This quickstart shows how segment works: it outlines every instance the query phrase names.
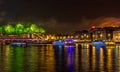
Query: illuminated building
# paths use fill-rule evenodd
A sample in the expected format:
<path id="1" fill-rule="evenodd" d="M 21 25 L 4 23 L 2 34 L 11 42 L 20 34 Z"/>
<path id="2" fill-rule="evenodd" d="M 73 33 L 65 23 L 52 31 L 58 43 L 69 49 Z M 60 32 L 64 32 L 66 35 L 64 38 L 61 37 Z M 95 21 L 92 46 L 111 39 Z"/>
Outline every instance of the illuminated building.
<path id="1" fill-rule="evenodd" d="M 115 31 L 113 31 L 113 41 L 116 42 L 120 42 L 120 27 L 118 27 L 118 29 L 117 27 Z"/>
<path id="2" fill-rule="evenodd" d="M 91 31 L 92 36 L 91 37 L 93 38 L 90 38 L 94 41 L 95 40 L 103 40 L 104 39 L 105 41 L 106 37 L 106 30 L 101 28 L 96 28 L 92 30 Z"/>
<path id="3" fill-rule="evenodd" d="M 91 29 L 91 32 L 90 30 L 92 37 L 90 38 L 94 41 L 95 40 L 99 40 L 112 41 L 113 35 L 113 31 L 117 28 L 113 27 L 105 27 L 103 28 L 97 28 Z"/>
<path id="4" fill-rule="evenodd" d="M 91 42 L 91 36 L 90 32 L 86 30 L 81 30 L 83 31 L 76 31 L 75 34 L 80 36 L 77 37 L 80 39 L 80 42 Z"/>

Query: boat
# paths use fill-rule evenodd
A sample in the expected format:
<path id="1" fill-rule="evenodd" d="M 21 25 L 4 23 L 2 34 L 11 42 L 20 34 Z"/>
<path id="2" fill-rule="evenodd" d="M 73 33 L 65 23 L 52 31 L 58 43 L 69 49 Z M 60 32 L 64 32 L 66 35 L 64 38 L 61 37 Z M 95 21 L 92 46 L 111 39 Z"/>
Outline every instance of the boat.
<path id="1" fill-rule="evenodd" d="M 66 39 L 65 41 L 65 45 L 73 45 L 74 47 L 75 43 L 73 39 Z"/>
<path id="2" fill-rule="evenodd" d="M 27 46 L 27 43 L 23 42 L 14 42 L 10 44 L 13 46 Z"/>
<path id="3" fill-rule="evenodd" d="M 54 46 L 64 46 L 65 44 L 63 40 L 55 40 L 53 43 Z"/>
<path id="4" fill-rule="evenodd" d="M 92 45 L 97 46 L 102 46 L 100 47 L 105 46 L 106 46 L 105 42 L 101 40 L 96 40 L 92 42 Z"/>

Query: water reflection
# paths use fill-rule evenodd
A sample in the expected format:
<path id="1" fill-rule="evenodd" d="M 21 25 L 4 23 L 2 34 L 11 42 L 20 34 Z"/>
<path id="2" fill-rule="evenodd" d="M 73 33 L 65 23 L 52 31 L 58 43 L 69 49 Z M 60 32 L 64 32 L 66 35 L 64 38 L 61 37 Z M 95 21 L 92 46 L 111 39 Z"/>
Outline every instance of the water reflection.
<path id="1" fill-rule="evenodd" d="M 117 55 L 118 59 L 117 57 L 118 62 L 118 66 L 117 64 L 118 67 L 118 71 L 120 71 L 120 45 L 115 46 L 118 48 L 118 57 Z"/>
<path id="2" fill-rule="evenodd" d="M 89 71 L 94 72 L 119 72 L 120 70 L 120 45 L 118 44 L 114 46 L 107 46 L 103 48 L 103 47 L 98 48 L 89 44 L 85 43 L 87 44 L 82 43 L 84 44 L 76 44 L 76 46 L 64 46 L 66 47 L 60 46 L 55 47 L 52 45 L 48 45 L 32 46 L 24 48 L 25 47 L 13 47 L 8 45 L 4 46 L 1 45 L 0 48 L 0 68 L 1 72 L 85 72 Z"/>
<path id="3" fill-rule="evenodd" d="M 67 50 L 66 54 L 67 52 L 67 64 L 68 72 L 73 72 L 74 70 L 74 47 L 69 47 L 69 46 L 65 49 Z"/>
<path id="4" fill-rule="evenodd" d="M 99 61 L 99 65 L 100 71 L 104 71 L 104 59 L 103 48 L 100 48 Z"/>
<path id="5" fill-rule="evenodd" d="M 92 63 L 91 64 L 93 72 L 94 71 L 96 67 L 96 48 L 94 46 L 92 49 L 92 56 L 91 61 Z"/>

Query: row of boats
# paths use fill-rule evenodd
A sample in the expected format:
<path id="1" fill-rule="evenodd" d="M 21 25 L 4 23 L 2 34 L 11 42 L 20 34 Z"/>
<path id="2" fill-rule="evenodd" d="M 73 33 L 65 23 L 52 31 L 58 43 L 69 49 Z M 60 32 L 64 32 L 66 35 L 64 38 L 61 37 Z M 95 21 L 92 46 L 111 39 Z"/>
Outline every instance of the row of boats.
<path id="1" fill-rule="evenodd" d="M 58 45 L 62 45 L 60 46 L 67 45 L 74 45 L 75 43 L 73 39 L 68 39 L 64 40 L 55 40 L 53 43 L 53 45 L 57 46 Z"/>
<path id="2" fill-rule="evenodd" d="M 115 46 L 117 44 L 115 42 L 111 41 L 104 41 L 100 40 L 96 40 L 92 42 L 92 45 L 99 49 L 100 48 L 106 48 L 106 46 Z"/>
<path id="3" fill-rule="evenodd" d="M 53 44 L 55 46 L 60 46 L 71 45 L 75 45 L 75 41 L 72 39 L 68 39 L 64 40 L 56 40 L 50 43 L 48 42 L 40 42 L 42 41 L 38 42 L 12 42 L 11 45 L 14 46 L 22 46 L 35 45 L 48 44 Z"/>
<path id="4" fill-rule="evenodd" d="M 104 47 L 110 45 L 115 45 L 115 42 L 111 41 L 104 41 L 100 40 L 96 40 L 92 42 L 92 45 L 96 47 Z M 68 39 L 64 41 L 62 40 L 55 40 L 53 43 L 53 45 L 56 45 L 54 46 L 59 45 L 63 45 L 61 46 L 68 45 L 74 45 L 76 42 L 75 41 L 71 39 Z"/>
<path id="5" fill-rule="evenodd" d="M 68 39 L 64 40 L 56 40 L 51 43 L 55 46 L 60 46 L 71 45 L 75 45 L 76 43 L 77 42 L 73 40 L 75 39 Z M 110 44 L 113 45 L 116 43 L 112 42 L 107 42 L 100 40 L 96 40 L 92 42 L 92 45 L 97 46 L 105 46 Z M 41 44 L 41 42 L 39 43 L 33 43 L 19 42 L 15 42 L 11 43 L 11 45 L 16 46 L 27 46 L 29 44 L 33 44 L 33 45 L 37 44 Z M 46 42 L 46 44 L 47 44 L 47 43 Z"/>

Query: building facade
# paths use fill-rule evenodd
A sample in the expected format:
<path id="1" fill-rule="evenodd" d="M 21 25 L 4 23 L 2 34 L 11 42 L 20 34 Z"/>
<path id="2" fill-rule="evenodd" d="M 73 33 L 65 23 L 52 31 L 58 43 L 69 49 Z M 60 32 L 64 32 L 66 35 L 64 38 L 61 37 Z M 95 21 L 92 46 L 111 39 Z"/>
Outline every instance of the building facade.
<path id="1" fill-rule="evenodd" d="M 120 27 L 117 27 L 119 28 L 115 28 L 117 29 L 113 31 L 113 41 L 116 42 L 120 42 Z"/>

